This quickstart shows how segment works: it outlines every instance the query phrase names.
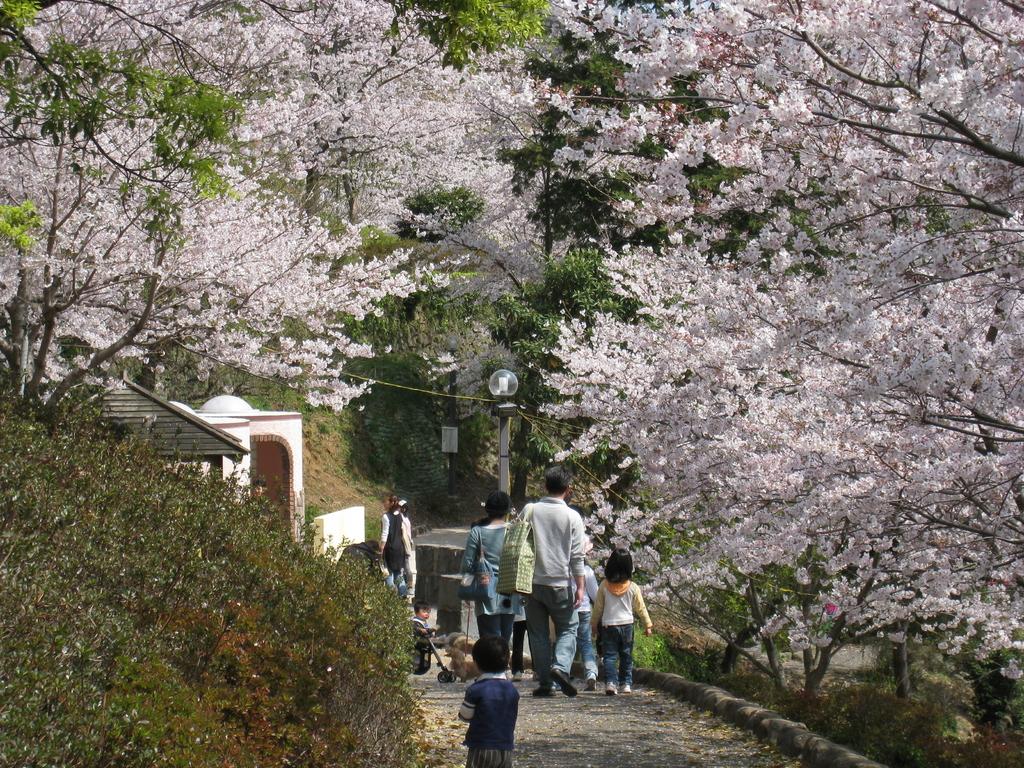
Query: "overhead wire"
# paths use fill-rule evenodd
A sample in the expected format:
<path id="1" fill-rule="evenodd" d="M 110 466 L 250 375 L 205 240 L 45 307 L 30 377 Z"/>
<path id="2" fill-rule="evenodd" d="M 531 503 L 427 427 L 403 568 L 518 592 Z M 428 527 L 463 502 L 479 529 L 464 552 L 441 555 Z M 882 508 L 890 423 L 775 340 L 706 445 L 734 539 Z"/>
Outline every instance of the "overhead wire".
<path id="1" fill-rule="evenodd" d="M 362 375 L 343 371 L 341 375 L 376 385 L 414 392 L 435 397 L 474 401 L 486 403 L 499 403 L 499 398 L 454 394 L 439 390 L 435 390 L 400 384 L 375 377 Z M 587 427 L 571 424 L 520 409 L 518 413 L 527 421 L 542 422 L 582 434 L 587 431 Z"/>
<path id="2" fill-rule="evenodd" d="M 590 428 L 543 416 L 536 413 L 529 413 L 529 421 L 545 423 L 552 426 L 579 432 L 581 434 L 585 433 Z M 525 410 L 523 413 L 526 414 Z"/>
<path id="3" fill-rule="evenodd" d="M 399 384 L 381 379 L 343 371 L 343 375 L 377 385 L 438 397 L 466 400 L 489 403 L 496 403 L 499 399 L 470 395 L 462 395 Z M 520 410 L 518 414 L 539 433 L 550 442 L 554 444 L 558 442 L 545 431 L 544 426 L 557 426 L 564 429 L 577 430 L 582 434 L 588 428 Z M 781 592 L 808 597 L 816 597 L 817 595 L 791 589 L 771 582 L 765 577 L 758 577 L 744 573 L 732 563 L 723 558 L 718 561 L 719 565 L 729 570 L 735 575 L 753 583 L 771 587 Z M 611 488 L 604 485 L 598 477 L 582 464 L 577 464 L 576 468 L 588 476 L 595 486 L 615 498 L 627 507 L 631 502 Z M 701 542 L 684 536 L 677 531 L 680 541 L 691 546 L 700 546 Z"/>
<path id="4" fill-rule="evenodd" d="M 348 372 L 342 372 L 343 376 L 357 379 L 372 384 L 410 391 L 437 397 L 477 401 L 491 403 L 498 402 L 497 399 L 471 395 L 462 395 L 399 384 L 374 377 L 365 376 Z"/>

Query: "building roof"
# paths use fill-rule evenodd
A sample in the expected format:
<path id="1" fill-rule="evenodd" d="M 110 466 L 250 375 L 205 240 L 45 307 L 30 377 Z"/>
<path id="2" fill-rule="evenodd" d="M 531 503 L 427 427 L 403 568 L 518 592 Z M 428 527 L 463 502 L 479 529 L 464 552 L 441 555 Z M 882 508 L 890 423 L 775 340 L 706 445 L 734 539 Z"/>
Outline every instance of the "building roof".
<path id="1" fill-rule="evenodd" d="M 169 401 L 130 381 L 124 380 L 121 385 L 110 389 L 103 395 L 102 414 L 111 422 L 125 426 L 154 445 L 161 454 L 197 459 L 223 455 L 238 459 L 249 452 L 237 438 L 207 422 L 186 407 Z"/>
<path id="2" fill-rule="evenodd" d="M 241 415 L 250 415 L 258 412 L 246 401 L 239 397 L 225 394 L 213 397 L 204 403 L 199 409 L 199 414 L 214 415 L 234 416 Z"/>

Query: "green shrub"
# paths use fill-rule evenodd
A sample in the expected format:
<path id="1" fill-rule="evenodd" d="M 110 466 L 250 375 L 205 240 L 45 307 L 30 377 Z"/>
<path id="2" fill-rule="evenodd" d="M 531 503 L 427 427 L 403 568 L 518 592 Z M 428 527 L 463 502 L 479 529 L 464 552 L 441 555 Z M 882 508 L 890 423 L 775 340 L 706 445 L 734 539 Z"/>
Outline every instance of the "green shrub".
<path id="1" fill-rule="evenodd" d="M 825 696 L 812 696 L 799 692 L 786 692 L 782 705 L 786 714 L 805 724 L 813 731 L 824 734 L 836 742 L 847 745 L 873 759 L 894 768 L 925 768 L 930 765 L 927 753 L 935 738 L 941 739 L 947 723 L 947 715 L 940 709 L 926 702 L 907 701 L 870 686 L 857 685 L 840 688 Z"/>
<path id="2" fill-rule="evenodd" d="M 418 239 L 428 242 L 437 242 L 445 236 L 457 232 L 481 216 L 486 206 L 481 196 L 466 187 L 457 186 L 451 188 L 437 187 L 420 191 L 406 198 L 403 202 L 406 209 L 412 214 L 436 218 L 436 222 L 440 229 L 434 232 L 420 232 L 413 217 L 400 219 L 395 229 L 400 237 L 411 239 Z"/>
<path id="3" fill-rule="evenodd" d="M 1024 765 L 1024 739 L 1019 735 L 1000 734 L 988 727 L 981 727 L 974 738 L 962 743 L 950 742 L 943 744 L 936 750 L 937 754 L 930 764 L 930 768 L 1014 768 Z"/>
<path id="4" fill-rule="evenodd" d="M 1001 670 L 1006 667 L 1015 656 L 1005 650 L 983 659 L 970 658 L 963 663 L 963 668 L 973 688 L 978 721 L 982 723 L 995 725 L 1009 722 L 1019 728 L 1024 726 L 1024 685 L 1020 681 L 1009 678 L 1002 674 Z"/>
<path id="5" fill-rule="evenodd" d="M 740 697 L 745 698 L 769 708 L 775 708 L 778 702 L 785 692 L 778 689 L 766 675 L 747 671 L 738 671 L 733 673 L 722 675 L 713 681 L 714 685 L 721 687 Z"/>
<path id="6" fill-rule="evenodd" d="M 269 511 L 256 502 L 239 503 L 236 488 L 187 464 L 170 464 L 134 441 L 114 441 L 87 419 L 61 416 L 51 424 L 17 413 L 8 401 L 0 401 L 0 686 L 0 765 L 123 766 L 409 766 L 414 760 L 411 732 L 413 704 L 406 677 L 409 650 L 407 609 L 360 564 L 315 558 L 274 528 Z"/>
<path id="7" fill-rule="evenodd" d="M 777 689 L 765 676 L 749 673 L 738 673 L 720 678 L 716 684 L 738 695 L 780 712 L 789 718 L 803 723 L 811 730 L 893 768 L 1018 768 L 1024 764 L 1024 740 L 1014 735 L 1000 735 L 987 728 L 980 728 L 972 741 L 958 742 L 949 737 L 952 714 L 935 702 L 901 699 L 877 686 L 858 685 L 835 688 L 825 694 L 813 696 L 797 691 Z"/>
<path id="8" fill-rule="evenodd" d="M 703 682 L 711 682 L 717 676 L 717 666 L 720 661 L 720 652 L 713 648 L 709 648 L 702 651 L 673 647 L 664 635 L 655 633 L 648 637 L 641 632 L 637 632 L 634 641 L 634 662 L 636 666 L 649 668 L 679 675 L 688 679 Z"/>

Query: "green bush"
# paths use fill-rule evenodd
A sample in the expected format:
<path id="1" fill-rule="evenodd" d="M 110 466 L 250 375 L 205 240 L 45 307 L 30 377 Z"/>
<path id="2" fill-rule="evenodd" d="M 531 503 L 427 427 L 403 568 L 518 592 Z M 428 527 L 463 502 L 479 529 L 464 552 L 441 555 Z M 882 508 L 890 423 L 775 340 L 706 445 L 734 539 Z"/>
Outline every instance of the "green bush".
<path id="1" fill-rule="evenodd" d="M 927 768 L 930 764 L 927 754 L 935 738 L 941 739 L 949 720 L 942 710 L 926 702 L 907 701 L 873 687 L 857 685 L 837 689 L 825 697 L 808 695 L 801 692 L 786 692 L 782 705 L 786 714 L 805 724 L 813 731 L 824 734 L 836 742 L 847 745 L 873 759 L 894 768 Z"/>
<path id="2" fill-rule="evenodd" d="M 977 718 L 981 723 L 995 725 L 1009 723 L 1018 728 L 1024 727 L 1024 683 L 1007 677 L 1000 672 L 1016 657 L 1012 654 L 1004 651 L 980 660 L 972 657 L 963 662 L 963 669 L 973 688 Z"/>
<path id="3" fill-rule="evenodd" d="M 835 688 L 820 696 L 812 696 L 799 691 L 777 689 L 763 675 L 737 673 L 720 678 L 715 684 L 805 724 L 811 730 L 893 768 L 1017 768 L 1024 764 L 1024 740 L 1016 736 L 1000 735 L 982 726 L 971 741 L 959 742 L 949 737 L 952 714 L 934 702 L 902 699 L 873 685 L 855 685 Z"/>
<path id="4" fill-rule="evenodd" d="M 0 686 L 0 765 L 121 766 L 409 766 L 414 760 L 411 732 L 414 707 L 406 676 L 410 649 L 406 608 L 359 564 L 313 557 L 274 528 L 269 511 L 256 501 L 241 502 L 236 488 L 189 465 L 169 463 L 131 440 L 114 441 L 88 419 L 62 416 L 49 423 L 16 412 L 9 401 L 0 401 Z"/>
<path id="5" fill-rule="evenodd" d="M 973 739 L 962 743 L 948 742 L 938 747 L 936 756 L 930 764 L 930 768 L 1010 768 L 1020 768 L 1024 763 L 1024 739 L 1019 735 L 1000 734 L 988 727 L 982 727 Z"/>
<path id="6" fill-rule="evenodd" d="M 436 222 L 440 229 L 434 232 L 420 232 L 413 217 L 400 219 L 396 228 L 398 236 L 409 239 L 418 239 L 428 242 L 438 242 L 446 236 L 457 232 L 481 216 L 485 207 L 484 198 L 466 187 L 457 186 L 452 188 L 438 187 L 422 190 L 406 198 L 403 202 L 406 209 L 412 214 L 436 218 Z"/>
<path id="7" fill-rule="evenodd" d="M 720 662 L 720 652 L 713 648 L 700 651 L 673 647 L 665 636 L 655 633 L 648 637 L 641 632 L 637 632 L 634 641 L 634 664 L 639 667 L 645 667 L 679 675 L 688 679 L 700 682 L 712 682 L 717 675 L 717 667 Z"/>
<path id="8" fill-rule="evenodd" d="M 747 671 L 739 671 L 730 674 L 720 675 L 712 684 L 721 687 L 736 695 L 771 708 L 775 708 L 777 702 L 783 694 L 766 675 Z"/>

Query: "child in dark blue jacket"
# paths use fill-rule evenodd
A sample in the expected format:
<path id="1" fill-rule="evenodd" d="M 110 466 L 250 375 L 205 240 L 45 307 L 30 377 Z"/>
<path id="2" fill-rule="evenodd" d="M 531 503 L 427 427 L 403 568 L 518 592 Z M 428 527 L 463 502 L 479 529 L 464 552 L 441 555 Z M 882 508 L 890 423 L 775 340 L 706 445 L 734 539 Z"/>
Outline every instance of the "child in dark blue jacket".
<path id="1" fill-rule="evenodd" d="M 514 731 L 518 713 L 519 693 L 515 687 L 506 677 L 510 654 L 507 642 L 501 636 L 487 636 L 479 639 L 472 649 L 472 657 L 482 674 L 468 687 L 459 714 L 460 718 L 469 724 L 464 744 L 470 748 L 465 768 L 513 768 Z"/>

